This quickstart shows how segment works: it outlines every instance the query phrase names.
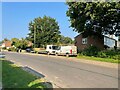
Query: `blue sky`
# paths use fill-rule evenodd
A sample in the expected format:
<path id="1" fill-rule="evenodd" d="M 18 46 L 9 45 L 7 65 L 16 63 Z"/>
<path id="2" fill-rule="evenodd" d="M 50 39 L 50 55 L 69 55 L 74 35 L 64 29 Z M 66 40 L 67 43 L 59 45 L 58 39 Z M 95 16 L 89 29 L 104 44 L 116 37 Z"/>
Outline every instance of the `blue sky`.
<path id="1" fill-rule="evenodd" d="M 2 3 L 0 1 L 0 14 L 1 12 L 0 17 L 0 42 L 2 39 Z"/>
<path id="2" fill-rule="evenodd" d="M 28 26 L 29 22 L 33 20 L 35 18 L 39 17 L 43 17 L 44 15 L 49 16 L 56 19 L 56 20 L 59 24 L 61 33 L 62 35 L 67 36 L 73 38 L 78 34 L 71 29 L 73 28 L 69 28 L 70 24 L 69 20 L 68 22 L 68 17 L 66 16 L 67 6 L 64 2 L 3 2 L 2 5 L 2 38 L 6 38 L 10 39 L 15 37 L 18 38 L 23 38 L 21 37 L 25 38 L 27 36 L 29 29 L 28 31 Z"/>

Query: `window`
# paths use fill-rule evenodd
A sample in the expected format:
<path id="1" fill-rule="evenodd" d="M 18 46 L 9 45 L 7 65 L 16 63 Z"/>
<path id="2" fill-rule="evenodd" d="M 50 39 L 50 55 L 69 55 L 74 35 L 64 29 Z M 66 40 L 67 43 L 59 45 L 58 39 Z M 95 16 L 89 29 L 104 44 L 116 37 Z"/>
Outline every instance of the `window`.
<path id="1" fill-rule="evenodd" d="M 49 49 L 51 49 L 51 46 L 49 46 Z"/>
<path id="2" fill-rule="evenodd" d="M 87 38 L 82 38 L 82 44 L 87 44 Z"/>
<path id="3" fill-rule="evenodd" d="M 54 50 L 58 50 L 58 46 L 52 46 L 53 51 Z"/>

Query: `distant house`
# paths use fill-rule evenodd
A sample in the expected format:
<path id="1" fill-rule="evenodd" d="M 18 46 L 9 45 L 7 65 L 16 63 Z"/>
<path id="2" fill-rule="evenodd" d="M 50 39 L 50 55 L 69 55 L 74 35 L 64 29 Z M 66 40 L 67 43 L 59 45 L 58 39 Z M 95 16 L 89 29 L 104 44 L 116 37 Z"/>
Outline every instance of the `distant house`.
<path id="1" fill-rule="evenodd" d="M 12 47 L 12 42 L 10 41 L 4 41 L 4 43 L 2 43 L 2 49 L 4 47 L 8 49 Z"/>
<path id="2" fill-rule="evenodd" d="M 104 45 L 105 45 L 111 48 L 114 48 L 114 46 L 117 46 L 116 41 L 115 39 L 107 37 L 108 36 L 102 36 L 104 37 L 100 38 L 96 36 L 89 36 L 85 38 L 84 36 L 83 38 L 83 34 L 80 34 L 76 36 L 75 39 L 75 44 L 77 47 L 78 51 L 81 51 L 89 47 L 90 46 L 95 46 L 102 50 L 104 49 Z"/>

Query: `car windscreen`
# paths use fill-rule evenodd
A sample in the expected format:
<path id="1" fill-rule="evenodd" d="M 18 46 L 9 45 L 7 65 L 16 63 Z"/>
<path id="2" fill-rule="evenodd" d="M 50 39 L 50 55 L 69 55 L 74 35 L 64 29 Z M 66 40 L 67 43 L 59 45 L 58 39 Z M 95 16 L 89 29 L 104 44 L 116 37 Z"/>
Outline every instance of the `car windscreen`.
<path id="1" fill-rule="evenodd" d="M 58 50 L 59 48 L 59 46 L 52 46 L 53 51 L 54 50 Z"/>

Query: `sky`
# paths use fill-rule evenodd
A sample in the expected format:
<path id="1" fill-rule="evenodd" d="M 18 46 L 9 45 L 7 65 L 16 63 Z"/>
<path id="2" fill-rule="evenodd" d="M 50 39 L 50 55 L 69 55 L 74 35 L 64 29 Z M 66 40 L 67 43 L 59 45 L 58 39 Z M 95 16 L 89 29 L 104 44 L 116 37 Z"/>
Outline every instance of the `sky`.
<path id="1" fill-rule="evenodd" d="M 0 14 L 1 12 L 0 17 L 0 42 L 2 39 L 2 3 L 0 1 Z"/>
<path id="2" fill-rule="evenodd" d="M 2 2 L 2 39 L 6 38 L 10 39 L 15 37 L 16 38 L 23 38 L 21 37 L 25 38 L 27 35 L 29 31 L 28 29 L 28 25 L 30 21 L 34 20 L 34 18 L 41 17 L 45 16 L 43 15 L 49 16 L 53 18 L 55 18 L 58 23 L 60 27 L 60 31 L 62 35 L 70 37 L 71 37 L 73 40 L 75 36 L 79 34 L 78 33 L 73 31 L 73 29 L 68 26 L 70 26 L 70 22 L 68 20 L 70 19 L 66 16 L 66 12 L 68 9 L 67 5 L 63 2 Z"/>

